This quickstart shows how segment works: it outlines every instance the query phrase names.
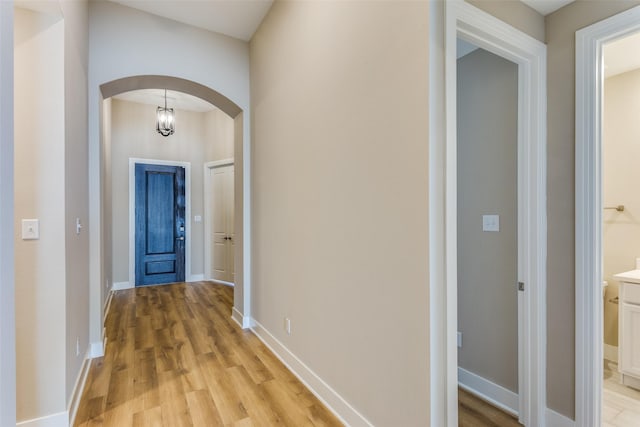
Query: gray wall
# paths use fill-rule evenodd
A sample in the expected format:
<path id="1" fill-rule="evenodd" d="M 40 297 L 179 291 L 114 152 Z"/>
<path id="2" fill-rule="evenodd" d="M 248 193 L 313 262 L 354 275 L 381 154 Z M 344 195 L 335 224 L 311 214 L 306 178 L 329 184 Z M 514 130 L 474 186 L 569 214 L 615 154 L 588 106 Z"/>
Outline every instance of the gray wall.
<path id="1" fill-rule="evenodd" d="M 15 311 L 14 222 L 13 186 L 14 174 L 14 20 L 14 6 L 12 2 L 0 2 L 0 91 L 1 95 L 0 104 L 0 192 L 3 196 L 0 211 L 0 284 L 0 353 L 0 421 L 0 425 L 14 425 L 16 420 L 16 345 Z"/>
<path id="2" fill-rule="evenodd" d="M 176 110 L 176 133 L 166 138 L 155 131 L 155 106 L 113 99 L 112 103 L 111 130 L 111 173 L 113 257 L 113 282 L 128 282 L 129 274 L 129 249 L 129 158 L 137 158 L 189 162 L 191 166 L 191 216 L 190 220 L 191 232 L 191 275 L 199 275 L 204 273 L 204 222 L 195 223 L 192 218 L 197 214 L 204 218 L 203 193 L 203 168 L 205 162 L 229 158 L 233 158 L 233 132 L 234 120 L 219 110 L 204 113 Z"/>
<path id="3" fill-rule="evenodd" d="M 457 100 L 458 154 L 458 329 L 463 335 L 463 344 L 459 351 L 459 366 L 517 393 L 518 389 L 518 320 L 516 281 L 517 277 L 517 117 L 518 85 L 517 65 L 482 49 L 478 49 L 458 60 L 458 96 Z M 482 214 L 500 214 L 500 232 L 482 232 Z"/>
<path id="4" fill-rule="evenodd" d="M 548 222 L 547 277 L 547 400 L 550 408 L 573 419 L 575 404 L 575 263 L 575 208 L 575 31 L 639 4 L 639 1 L 599 1 L 579 0 L 545 17 L 548 63 L 548 93 L 547 104 L 548 112 L 547 169 L 547 218 Z"/>

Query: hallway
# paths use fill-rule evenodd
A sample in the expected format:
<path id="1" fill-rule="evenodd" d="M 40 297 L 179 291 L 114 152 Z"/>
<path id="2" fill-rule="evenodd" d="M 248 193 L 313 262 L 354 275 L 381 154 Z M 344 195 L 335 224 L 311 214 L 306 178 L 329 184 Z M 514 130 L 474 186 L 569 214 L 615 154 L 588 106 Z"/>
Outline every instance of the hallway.
<path id="1" fill-rule="evenodd" d="M 167 427 L 190 426 L 265 426 L 276 425 L 299 426 L 338 426 L 342 424 L 286 368 L 260 341 L 252 332 L 241 330 L 230 317 L 233 298 L 233 288 L 208 282 L 195 282 L 145 287 L 115 292 L 106 323 L 108 341 L 105 357 L 93 360 L 74 425 L 79 427 L 98 426 L 163 426 Z"/>

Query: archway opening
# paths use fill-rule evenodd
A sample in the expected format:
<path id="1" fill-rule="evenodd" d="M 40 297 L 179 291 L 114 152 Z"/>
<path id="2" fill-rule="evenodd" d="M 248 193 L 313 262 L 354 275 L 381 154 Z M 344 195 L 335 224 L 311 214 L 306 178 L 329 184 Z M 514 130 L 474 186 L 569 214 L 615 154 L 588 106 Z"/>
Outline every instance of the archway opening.
<path id="1" fill-rule="evenodd" d="M 99 225 L 92 234 L 92 239 L 96 239 L 100 243 L 91 247 L 100 253 L 92 255 L 97 264 L 92 271 L 92 326 L 99 325 L 99 330 L 92 329 L 92 337 L 99 337 L 99 344 L 92 338 L 97 347 L 92 352 L 94 356 L 102 355 L 104 348 L 104 322 L 109 303 L 109 298 L 115 282 L 112 259 L 113 247 L 112 229 L 113 225 L 111 180 L 106 178 L 111 173 L 113 165 L 110 151 L 111 137 L 111 103 L 113 98 L 128 92 L 146 89 L 166 89 L 170 92 L 181 92 L 206 101 L 232 120 L 232 140 L 231 157 L 234 161 L 233 183 L 233 221 L 235 225 L 235 238 L 233 250 L 235 262 L 234 295 L 234 304 L 232 316 L 242 327 L 249 327 L 248 295 L 243 272 L 248 245 L 245 244 L 245 224 L 249 224 L 244 208 L 246 174 L 243 159 L 244 147 L 248 145 L 243 134 L 243 111 L 238 105 L 222 94 L 208 87 L 193 81 L 175 77 L 155 75 L 139 75 L 113 80 L 99 86 L 99 171 L 94 171 L 92 176 L 99 181 L 99 208 L 90 218 Z M 191 275 L 186 281 L 200 279 L 199 275 Z M 192 216 L 187 216 L 188 223 L 197 219 Z M 129 253 L 129 258 L 133 257 L 133 253 Z"/>

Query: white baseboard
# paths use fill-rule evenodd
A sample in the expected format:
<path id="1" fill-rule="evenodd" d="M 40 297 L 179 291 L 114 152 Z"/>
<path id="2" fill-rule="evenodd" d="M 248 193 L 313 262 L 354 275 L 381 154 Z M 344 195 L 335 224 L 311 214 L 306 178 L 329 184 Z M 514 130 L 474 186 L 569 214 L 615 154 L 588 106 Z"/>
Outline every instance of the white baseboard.
<path id="1" fill-rule="evenodd" d="M 95 358 L 104 356 L 104 352 L 106 348 L 107 337 L 105 324 L 106 326 L 107 317 L 113 300 L 114 292 L 113 286 L 109 292 L 103 308 L 103 316 L 101 338 L 101 342 L 93 342 L 90 347 L 89 358 Z"/>
<path id="2" fill-rule="evenodd" d="M 188 282 L 194 282 L 203 281 L 204 279 L 204 274 L 192 274 L 189 278 Z"/>
<path id="3" fill-rule="evenodd" d="M 73 425 L 88 375 L 91 363 L 90 357 L 92 344 L 87 350 L 84 360 L 76 381 L 67 410 L 65 411 L 29 420 L 26 420 L 16 423 L 16 427 L 68 427 Z"/>
<path id="4" fill-rule="evenodd" d="M 252 330 L 256 335 L 283 363 L 310 391 L 334 413 L 345 425 L 353 427 L 372 427 L 372 424 L 343 398 L 291 352 L 276 338 L 265 328 L 261 324 L 254 320 L 252 320 L 253 325 Z"/>
<path id="5" fill-rule="evenodd" d="M 208 280 L 210 281 L 219 284 L 221 284 L 227 286 L 234 287 L 234 283 L 220 280 L 212 279 Z"/>
<path id="6" fill-rule="evenodd" d="M 113 290 L 113 286 L 112 288 L 108 293 L 107 298 L 104 304 L 103 311 L 103 326 L 106 321 L 107 317 L 113 298 L 114 293 Z"/>
<path id="7" fill-rule="evenodd" d="M 458 366 L 458 381 L 461 388 L 475 395 L 497 407 L 517 417 L 519 410 L 519 403 L 518 394 L 507 389 Z"/>
<path id="8" fill-rule="evenodd" d="M 104 356 L 105 342 L 94 342 L 90 344 L 90 348 L 88 357 L 91 359 Z M 106 342 L 106 336 L 104 339 L 105 339 Z"/>
<path id="9" fill-rule="evenodd" d="M 91 345 L 87 350 L 83 363 L 75 384 L 67 410 L 69 421 L 69 425 L 73 426 L 84 388 L 91 365 Z"/>
<path id="10" fill-rule="evenodd" d="M 128 281 L 126 282 L 113 282 L 111 290 L 113 291 L 129 289 L 133 289 L 134 287 Z"/>
<path id="11" fill-rule="evenodd" d="M 69 427 L 69 422 L 68 413 L 66 411 L 30 420 L 21 421 L 16 424 L 17 427 Z"/>
<path id="12" fill-rule="evenodd" d="M 551 427 L 575 427 L 575 422 L 567 417 L 556 412 L 548 408 L 546 410 L 546 426 Z"/>
<path id="13" fill-rule="evenodd" d="M 247 316 L 245 316 L 234 307 L 233 306 L 232 313 L 232 318 L 242 329 L 246 329 L 250 328 L 254 326 L 253 322 L 251 318 Z"/>
<path id="14" fill-rule="evenodd" d="M 604 359 L 617 363 L 618 361 L 618 348 L 619 347 L 606 344 L 603 344 L 603 353 Z"/>

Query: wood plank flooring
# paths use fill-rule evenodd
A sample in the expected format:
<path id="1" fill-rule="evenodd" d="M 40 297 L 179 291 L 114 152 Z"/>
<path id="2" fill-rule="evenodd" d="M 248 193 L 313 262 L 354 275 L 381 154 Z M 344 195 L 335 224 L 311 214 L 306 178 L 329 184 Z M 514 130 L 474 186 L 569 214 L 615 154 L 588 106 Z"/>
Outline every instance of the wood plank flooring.
<path id="1" fill-rule="evenodd" d="M 342 426 L 339 421 L 251 332 L 243 330 L 231 320 L 233 288 L 206 282 L 145 287 L 115 292 L 106 323 L 108 342 L 104 357 L 93 360 L 74 425 L 78 427 L 102 426 L 125 427 L 238 426 Z"/>
<path id="2" fill-rule="evenodd" d="M 464 390 L 459 388 L 458 391 L 458 402 L 459 426 L 464 427 L 521 427 L 516 418 L 489 404 Z"/>

